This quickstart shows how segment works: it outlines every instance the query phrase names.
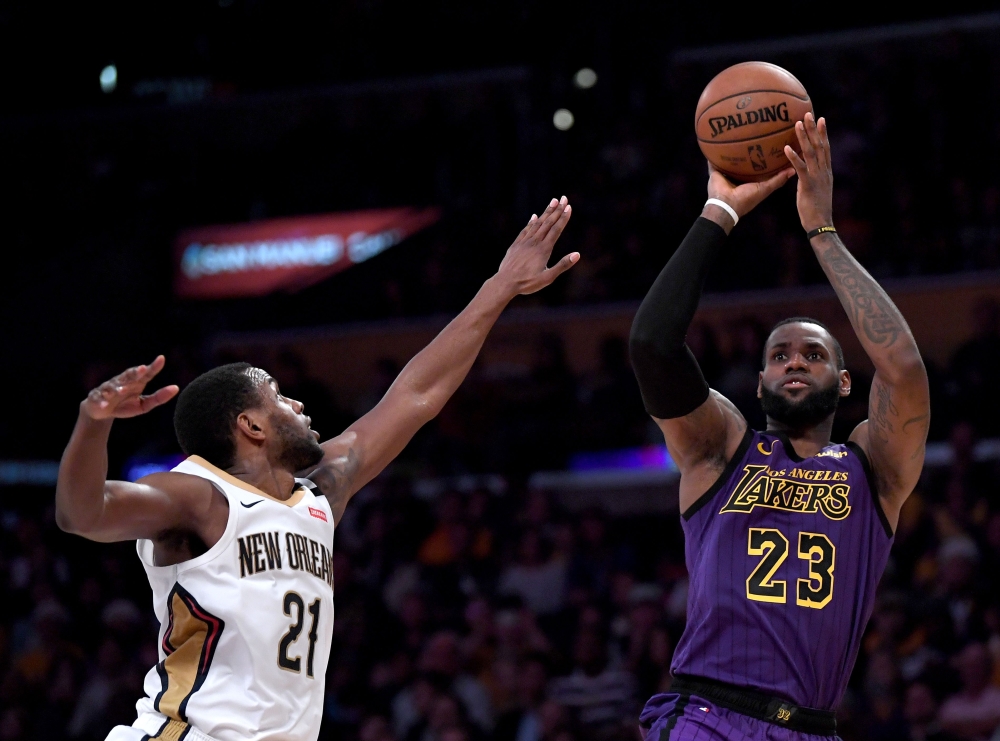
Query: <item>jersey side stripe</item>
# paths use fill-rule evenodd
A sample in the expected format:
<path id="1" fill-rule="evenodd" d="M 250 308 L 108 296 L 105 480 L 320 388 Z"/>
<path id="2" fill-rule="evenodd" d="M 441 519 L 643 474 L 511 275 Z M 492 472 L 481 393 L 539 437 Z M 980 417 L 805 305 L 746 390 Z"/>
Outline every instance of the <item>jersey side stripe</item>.
<path id="1" fill-rule="evenodd" d="M 163 647 L 167 657 L 156 667 L 161 679 L 162 689 L 153 702 L 156 710 L 177 721 L 187 721 L 186 706 L 191 696 L 201 687 L 205 680 L 225 625 L 224 621 L 203 609 L 191 594 L 178 584 L 174 585 L 167 599 L 169 616 L 168 625 L 163 640 Z"/>
<path id="2" fill-rule="evenodd" d="M 161 739 L 164 741 L 184 741 L 187 737 L 191 728 L 189 724 L 174 720 L 167 719 L 155 736 L 145 736 L 143 741 Z"/>

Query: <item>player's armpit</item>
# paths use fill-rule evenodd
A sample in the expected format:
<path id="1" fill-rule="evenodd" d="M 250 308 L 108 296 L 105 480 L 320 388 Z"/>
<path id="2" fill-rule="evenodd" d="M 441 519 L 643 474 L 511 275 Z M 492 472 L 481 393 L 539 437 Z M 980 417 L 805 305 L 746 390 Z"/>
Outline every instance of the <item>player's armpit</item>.
<path id="1" fill-rule="evenodd" d="M 680 504 L 682 512 L 712 485 L 729 460 L 735 453 L 747 429 L 747 423 L 737 408 L 719 392 L 711 390 L 708 399 L 692 412 L 682 417 L 670 419 L 654 419 L 663 433 L 671 457 L 681 473 Z"/>
<path id="2" fill-rule="evenodd" d="M 105 482 L 102 507 L 85 522 L 59 522 L 60 526 L 67 531 L 98 542 L 114 542 L 141 539 L 154 539 L 163 531 L 179 527 L 196 532 L 206 543 L 213 542 L 210 531 L 218 529 L 220 515 L 214 489 L 210 482 L 199 477 L 170 472 L 153 474 L 135 482 L 111 480 Z M 222 531 L 225 527 L 227 514 L 221 517 Z M 222 508 L 227 513 L 228 509 L 223 502 Z"/>
<path id="3" fill-rule="evenodd" d="M 319 493 L 326 496 L 330 504 L 335 524 L 339 524 L 347 503 L 356 491 L 380 471 L 362 472 L 360 447 L 363 442 L 354 428 L 356 424 L 342 434 L 323 443 L 325 457 L 320 463 L 308 476 L 318 487 Z"/>
<path id="4" fill-rule="evenodd" d="M 902 506 L 918 481 L 923 465 L 930 418 L 929 390 L 926 374 L 921 363 L 909 373 L 899 373 L 890 383 L 877 371 L 874 377 L 869 400 L 869 418 L 855 429 L 850 438 L 862 448 L 868 457 L 886 516 L 894 530 Z"/>

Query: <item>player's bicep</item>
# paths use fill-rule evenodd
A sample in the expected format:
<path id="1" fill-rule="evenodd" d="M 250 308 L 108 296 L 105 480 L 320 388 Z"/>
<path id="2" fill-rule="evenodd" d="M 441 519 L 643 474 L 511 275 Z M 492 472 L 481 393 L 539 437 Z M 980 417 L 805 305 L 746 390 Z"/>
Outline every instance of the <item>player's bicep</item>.
<path id="1" fill-rule="evenodd" d="M 670 419 L 654 419 L 663 433 L 670 455 L 682 473 L 709 461 L 727 460 L 739 445 L 747 426 L 744 418 L 737 408 L 719 392 L 711 390 L 706 401 L 687 415 Z"/>
<path id="2" fill-rule="evenodd" d="M 923 466 L 926 442 L 930 418 L 929 392 L 926 376 L 918 376 L 891 384 L 876 373 L 872 384 L 869 402 L 869 418 L 857 428 L 850 438 L 867 453 L 882 498 L 899 507 L 916 484 Z"/>

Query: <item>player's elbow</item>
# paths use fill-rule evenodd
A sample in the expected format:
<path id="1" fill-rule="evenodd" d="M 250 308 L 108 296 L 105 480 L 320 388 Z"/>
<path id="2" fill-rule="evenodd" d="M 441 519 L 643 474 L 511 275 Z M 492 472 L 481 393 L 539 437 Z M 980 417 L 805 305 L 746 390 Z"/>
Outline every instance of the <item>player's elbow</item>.
<path id="1" fill-rule="evenodd" d="M 649 322 L 642 321 L 641 317 L 637 316 L 631 327 L 629 337 L 629 351 L 632 356 L 637 354 L 648 355 L 657 353 L 663 340 L 662 333 L 656 331 L 651 327 Z"/>
<path id="2" fill-rule="evenodd" d="M 421 393 L 416 393 L 412 394 L 408 405 L 410 408 L 412 417 L 419 422 L 421 426 L 433 420 L 442 410 L 448 398 L 440 398 L 440 394 L 436 394 L 432 391 Z"/>
<path id="3" fill-rule="evenodd" d="M 99 518 L 77 511 L 63 502 L 57 492 L 55 511 L 55 521 L 58 528 L 64 532 L 85 537 L 89 536 Z"/>
<path id="4" fill-rule="evenodd" d="M 83 529 L 77 519 L 64 509 L 57 505 L 55 512 L 55 521 L 58 528 L 62 531 L 70 534 L 83 535 Z"/>

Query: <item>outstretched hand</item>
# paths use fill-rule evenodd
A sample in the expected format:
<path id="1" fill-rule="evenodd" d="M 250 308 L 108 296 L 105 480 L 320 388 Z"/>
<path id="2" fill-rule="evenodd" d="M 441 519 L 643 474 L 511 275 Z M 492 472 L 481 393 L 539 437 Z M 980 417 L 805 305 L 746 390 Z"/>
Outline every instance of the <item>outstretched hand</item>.
<path id="1" fill-rule="evenodd" d="M 792 168 L 786 168 L 763 182 L 753 182 L 736 185 L 727 178 L 709 162 L 708 197 L 721 200 L 733 208 L 737 214 L 741 218 L 751 211 L 765 199 L 785 184 L 795 174 Z"/>
<path id="2" fill-rule="evenodd" d="M 812 112 L 805 113 L 804 121 L 796 123 L 795 130 L 802 152 L 801 157 L 789 146 L 785 146 L 785 153 L 798 175 L 797 196 L 796 201 L 802 227 L 808 232 L 823 226 L 832 226 L 832 207 L 833 175 L 829 139 L 825 118 L 816 119 Z"/>
<path id="3" fill-rule="evenodd" d="M 147 383 L 161 371 L 165 364 L 165 357 L 160 355 L 150 364 L 133 367 L 107 381 L 91 391 L 81 405 L 81 411 L 93 419 L 97 420 L 134 417 L 145 413 L 167 402 L 178 393 L 179 387 L 175 385 L 166 386 L 148 395 L 141 394 Z"/>
<path id="4" fill-rule="evenodd" d="M 540 217 L 533 215 L 525 227 L 508 250 L 496 274 L 508 284 L 513 295 L 533 293 L 551 284 L 556 278 L 574 265 L 581 258 L 578 252 L 569 253 L 551 267 L 547 266 L 555 244 L 570 219 L 572 212 L 565 195 L 559 200 L 553 199 Z"/>

